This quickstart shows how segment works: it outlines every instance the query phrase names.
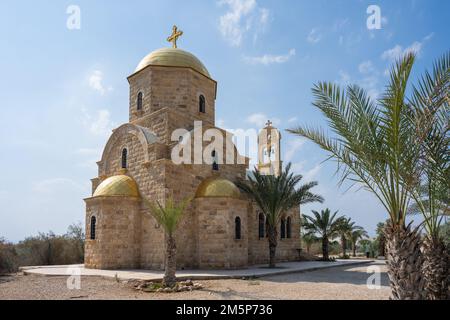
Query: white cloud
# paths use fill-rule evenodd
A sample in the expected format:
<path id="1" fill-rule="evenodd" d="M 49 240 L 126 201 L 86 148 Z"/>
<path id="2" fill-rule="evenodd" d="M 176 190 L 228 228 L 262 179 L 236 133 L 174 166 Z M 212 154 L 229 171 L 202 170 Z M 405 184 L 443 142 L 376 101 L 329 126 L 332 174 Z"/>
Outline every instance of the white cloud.
<path id="1" fill-rule="evenodd" d="M 229 10 L 225 14 L 220 17 L 219 25 L 219 29 L 223 37 L 233 46 L 240 46 L 245 34 L 251 30 L 254 32 L 254 39 L 257 38 L 258 33 L 262 32 L 269 21 L 270 13 L 268 9 L 259 7 L 256 0 L 222 0 L 218 2 L 220 6 L 227 5 Z"/>
<path id="2" fill-rule="evenodd" d="M 342 70 L 340 70 L 339 73 L 339 80 L 337 82 L 345 86 L 350 84 L 351 80 L 351 79 L 350 75 L 346 72 Z"/>
<path id="3" fill-rule="evenodd" d="M 105 88 L 103 84 L 103 75 L 102 71 L 98 70 L 94 70 L 92 73 L 88 78 L 88 82 L 90 87 L 96 91 L 103 95 L 107 92 L 113 90 L 112 87 Z"/>
<path id="4" fill-rule="evenodd" d="M 95 116 L 91 116 L 87 110 L 83 108 L 82 110 L 84 117 L 83 123 L 88 129 L 91 134 L 99 136 L 105 136 L 109 135 L 114 127 L 114 123 L 111 119 L 110 112 L 105 109 L 98 110 Z"/>
<path id="5" fill-rule="evenodd" d="M 247 122 L 248 122 L 258 127 L 259 128 L 263 128 L 269 119 L 270 119 L 275 126 L 276 126 L 281 122 L 280 119 L 276 118 L 269 118 L 266 114 L 262 113 L 256 113 L 249 115 L 247 118 Z"/>
<path id="6" fill-rule="evenodd" d="M 317 164 L 311 169 L 307 171 L 303 174 L 303 181 L 306 182 L 310 182 L 314 180 L 319 173 L 321 169 L 321 165 L 319 164 Z"/>
<path id="7" fill-rule="evenodd" d="M 358 67 L 359 72 L 363 74 L 366 74 L 374 72 L 374 67 L 371 61 L 369 59 L 368 61 L 362 62 Z"/>
<path id="8" fill-rule="evenodd" d="M 287 149 L 286 153 L 285 151 L 284 160 L 286 162 L 291 162 L 296 152 L 301 149 L 301 148 L 305 143 L 305 139 L 301 138 L 293 140 L 292 140 L 288 142 Z"/>
<path id="9" fill-rule="evenodd" d="M 412 43 L 412 44 L 405 48 L 398 44 L 396 45 L 392 48 L 387 50 L 382 53 L 381 58 L 384 60 L 394 61 L 398 59 L 404 55 L 410 52 L 414 52 L 419 56 L 425 43 L 429 41 L 434 35 L 434 33 L 431 33 L 425 37 L 420 41 L 416 41 Z"/>
<path id="10" fill-rule="evenodd" d="M 288 123 L 292 123 L 297 121 L 299 119 L 296 117 L 292 117 L 288 119 Z"/>
<path id="11" fill-rule="evenodd" d="M 315 44 L 319 42 L 322 38 L 322 36 L 318 29 L 317 28 L 313 28 L 310 33 L 309 33 L 307 37 L 307 41 L 313 44 Z"/>
<path id="12" fill-rule="evenodd" d="M 283 55 L 274 55 L 266 54 L 262 56 L 256 57 L 245 57 L 245 61 L 246 61 L 251 64 L 261 64 L 266 65 L 275 64 L 273 63 L 279 64 L 284 63 L 290 60 L 291 57 L 295 56 L 296 52 L 295 49 L 291 49 L 287 54 Z"/>

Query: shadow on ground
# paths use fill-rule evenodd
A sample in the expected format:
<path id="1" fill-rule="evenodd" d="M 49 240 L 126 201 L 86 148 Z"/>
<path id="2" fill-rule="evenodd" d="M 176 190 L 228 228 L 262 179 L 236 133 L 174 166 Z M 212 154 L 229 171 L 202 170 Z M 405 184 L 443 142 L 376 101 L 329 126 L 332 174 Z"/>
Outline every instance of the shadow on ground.
<path id="1" fill-rule="evenodd" d="M 380 270 L 379 274 L 381 286 L 389 286 L 389 280 L 385 268 L 385 262 L 376 262 L 363 266 L 345 266 L 300 273 L 281 275 L 262 277 L 261 280 L 270 282 L 285 283 L 307 282 L 320 283 L 343 283 L 357 285 L 366 285 L 369 277 L 374 275 L 374 269 L 368 269 L 368 267 L 378 267 Z"/>

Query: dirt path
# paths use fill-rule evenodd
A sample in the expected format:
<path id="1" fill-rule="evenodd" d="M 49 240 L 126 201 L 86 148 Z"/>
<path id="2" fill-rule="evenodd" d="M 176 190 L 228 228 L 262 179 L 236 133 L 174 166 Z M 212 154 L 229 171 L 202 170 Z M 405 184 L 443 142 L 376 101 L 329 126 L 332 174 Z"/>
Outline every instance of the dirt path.
<path id="1" fill-rule="evenodd" d="M 390 292 L 385 265 L 378 263 L 370 264 L 381 269 L 381 289 L 369 289 L 366 284 L 369 275 L 367 269 L 369 265 L 352 267 L 340 267 L 318 271 L 267 277 L 255 280 L 220 280 L 198 281 L 203 284 L 204 289 L 199 291 L 165 294 L 144 293 L 133 289 L 129 283 L 98 277 L 81 277 L 81 290 L 68 290 L 67 285 L 67 277 L 58 276 L 50 277 L 29 275 L 29 276 L 18 275 L 7 277 L 0 277 L 0 299 L 181 299 L 185 300 L 196 299 L 334 299 L 388 299 Z"/>

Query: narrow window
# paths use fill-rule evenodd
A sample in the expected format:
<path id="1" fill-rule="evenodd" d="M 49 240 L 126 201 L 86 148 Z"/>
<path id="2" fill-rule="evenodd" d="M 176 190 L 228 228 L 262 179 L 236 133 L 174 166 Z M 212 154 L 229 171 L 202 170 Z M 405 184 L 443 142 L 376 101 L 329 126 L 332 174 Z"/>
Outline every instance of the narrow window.
<path id="1" fill-rule="evenodd" d="M 286 234 L 285 219 L 283 218 L 282 217 L 280 227 L 280 231 L 281 239 L 282 239 L 286 238 Z"/>
<path id="2" fill-rule="evenodd" d="M 126 148 L 125 147 L 122 151 L 122 155 L 121 164 L 122 168 L 127 168 L 127 160 L 128 152 Z"/>
<path id="3" fill-rule="evenodd" d="M 199 112 L 204 113 L 206 112 L 206 106 L 205 97 L 202 95 L 200 95 L 199 98 Z"/>
<path id="4" fill-rule="evenodd" d="M 137 98 L 137 110 L 142 110 L 143 102 L 143 96 L 142 92 L 139 92 Z"/>
<path id="5" fill-rule="evenodd" d="M 211 154 L 212 160 L 212 170 L 217 171 L 219 170 L 219 167 L 217 157 L 217 153 L 214 149 Z"/>
<path id="6" fill-rule="evenodd" d="M 259 215 L 259 239 L 264 238 L 265 234 L 265 220 L 264 215 L 265 214 L 261 213 Z"/>
<path id="7" fill-rule="evenodd" d="M 94 216 L 92 216 L 90 220 L 90 238 L 91 240 L 95 240 L 96 234 L 96 217 Z"/>
<path id="8" fill-rule="evenodd" d="M 291 217 L 288 217 L 287 220 L 286 224 L 286 228 L 287 238 L 291 238 L 292 235 L 291 230 Z"/>
<path id="9" fill-rule="evenodd" d="M 235 220 L 235 239 L 241 239 L 241 221 L 240 217 L 236 217 Z"/>

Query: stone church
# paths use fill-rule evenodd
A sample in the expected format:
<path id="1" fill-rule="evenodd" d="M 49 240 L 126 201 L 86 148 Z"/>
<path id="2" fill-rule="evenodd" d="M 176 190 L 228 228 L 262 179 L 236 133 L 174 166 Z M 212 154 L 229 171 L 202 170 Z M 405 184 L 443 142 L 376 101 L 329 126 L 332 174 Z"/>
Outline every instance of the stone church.
<path id="1" fill-rule="evenodd" d="M 129 87 L 129 121 L 113 130 L 98 164 L 98 177 L 92 179 L 92 196 L 86 199 L 86 227 L 85 264 L 86 268 L 111 269 L 131 268 L 142 269 L 163 269 L 165 249 L 164 230 L 149 213 L 141 198 L 163 203 L 169 196 L 178 201 L 191 196 L 193 200 L 187 209 L 176 232 L 178 268 L 223 269 L 244 268 L 250 265 L 268 262 L 269 254 L 265 219 L 255 204 L 247 199 L 234 184 L 235 180 L 247 178 L 249 159 L 240 155 L 229 137 L 225 145 L 232 145 L 234 156 L 232 163 L 218 159 L 218 154 L 226 154 L 227 150 L 213 150 L 210 158 L 198 164 L 186 163 L 176 164 L 172 158 L 172 152 L 179 142 L 173 140 L 173 132 L 181 128 L 189 132 L 194 131 L 194 122 L 202 122 L 201 133 L 210 128 L 217 129 L 228 137 L 227 132 L 215 126 L 215 103 L 217 91 L 217 83 L 200 60 L 190 53 L 176 47 L 176 40 L 183 33 L 174 28 L 172 36 L 168 38 L 174 46 L 154 51 L 142 59 L 133 73 L 128 77 Z M 278 174 L 281 170 L 280 147 L 281 133 L 269 123 L 258 135 L 258 169 L 265 174 Z M 299 208 L 285 214 L 279 225 L 279 244 L 277 250 L 277 261 L 292 261 L 298 258 L 300 219 Z M 208 143 L 202 141 L 203 147 L 207 147 Z"/>

